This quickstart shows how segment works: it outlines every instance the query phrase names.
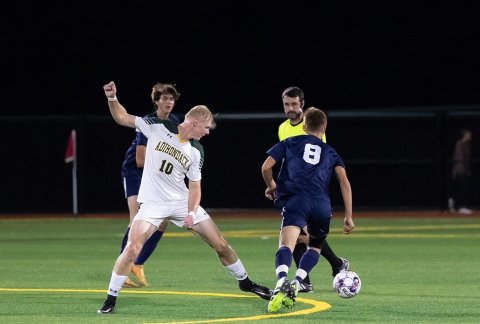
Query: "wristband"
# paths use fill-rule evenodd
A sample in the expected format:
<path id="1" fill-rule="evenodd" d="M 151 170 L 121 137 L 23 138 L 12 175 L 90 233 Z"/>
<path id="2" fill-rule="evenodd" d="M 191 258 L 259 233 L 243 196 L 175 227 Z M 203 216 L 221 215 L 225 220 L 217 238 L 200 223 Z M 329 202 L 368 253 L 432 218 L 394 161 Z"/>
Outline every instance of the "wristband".
<path id="1" fill-rule="evenodd" d="M 193 211 L 191 211 L 187 214 L 190 215 L 194 218 L 196 213 Z"/>
<path id="2" fill-rule="evenodd" d="M 113 101 L 117 101 L 117 97 L 115 96 L 111 98 L 109 97 L 107 97 L 107 100 L 113 102 Z"/>

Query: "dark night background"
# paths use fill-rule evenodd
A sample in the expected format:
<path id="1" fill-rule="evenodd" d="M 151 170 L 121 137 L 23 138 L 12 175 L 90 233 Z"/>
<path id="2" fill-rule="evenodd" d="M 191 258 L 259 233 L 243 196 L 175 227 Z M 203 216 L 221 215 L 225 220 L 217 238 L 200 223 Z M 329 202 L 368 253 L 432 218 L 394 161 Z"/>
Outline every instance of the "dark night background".
<path id="1" fill-rule="evenodd" d="M 43 211 L 68 211 L 71 205 L 70 168 L 62 161 L 69 129 L 79 129 L 79 167 L 81 172 L 80 197 L 83 211 L 127 210 L 122 194 L 119 172 L 122 157 L 132 138 L 132 132 L 114 124 L 109 118 L 102 85 L 113 79 L 118 85 L 118 97 L 131 113 L 142 115 L 151 110 L 149 92 L 155 81 L 176 83 L 182 95 L 174 111 L 181 114 L 196 104 L 207 104 L 220 117 L 218 130 L 204 141 L 207 161 L 204 173 L 204 205 L 215 207 L 271 207 L 262 197 L 263 187 L 259 171 L 266 149 L 276 141 L 276 128 L 283 119 L 265 120 L 221 121 L 222 113 L 283 113 L 279 94 L 288 86 L 297 85 L 306 92 L 306 105 L 322 106 L 331 116 L 327 137 L 352 166 L 354 196 L 361 205 L 382 207 L 439 206 L 445 197 L 445 178 L 454 134 L 463 126 L 474 127 L 474 159 L 478 158 L 478 134 L 480 104 L 479 77 L 480 3 L 463 1 L 440 3 L 433 1 L 340 2 L 312 1 L 270 2 L 254 1 L 179 1 L 133 2 L 127 5 L 114 2 L 39 2 L 19 1 L 4 8 L 2 22 L 2 105 L 0 123 L 5 144 L 2 155 L 3 181 L 16 184 L 1 191 L 4 212 Z M 383 118 L 353 117 L 355 112 L 384 112 Z M 420 189 L 409 198 L 402 195 L 404 186 Z M 378 184 L 379 178 L 391 178 L 390 184 Z M 409 159 L 402 170 L 394 164 Z M 412 174 L 412 179 L 402 184 L 405 174 Z M 353 118 L 342 116 L 342 112 L 349 112 Z M 357 148 L 368 142 L 364 150 Z M 392 187 L 402 187 L 390 193 Z"/>

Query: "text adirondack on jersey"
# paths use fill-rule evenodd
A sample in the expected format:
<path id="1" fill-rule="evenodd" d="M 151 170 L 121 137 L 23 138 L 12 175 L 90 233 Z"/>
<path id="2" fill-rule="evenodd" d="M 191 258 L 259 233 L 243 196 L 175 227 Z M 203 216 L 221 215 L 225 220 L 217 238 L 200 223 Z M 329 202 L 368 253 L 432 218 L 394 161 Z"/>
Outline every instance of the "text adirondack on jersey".
<path id="1" fill-rule="evenodd" d="M 185 142 L 181 142 L 178 137 L 178 131 L 177 124 L 167 120 L 163 120 L 153 117 L 136 117 L 135 124 L 137 129 L 143 133 L 148 139 L 146 151 L 145 163 L 138 198 L 139 203 L 157 204 L 174 203 L 188 199 L 188 189 L 185 183 L 185 176 L 191 181 L 201 181 L 201 170 L 204 159 L 204 154 L 203 147 L 197 140 L 192 140 Z"/>

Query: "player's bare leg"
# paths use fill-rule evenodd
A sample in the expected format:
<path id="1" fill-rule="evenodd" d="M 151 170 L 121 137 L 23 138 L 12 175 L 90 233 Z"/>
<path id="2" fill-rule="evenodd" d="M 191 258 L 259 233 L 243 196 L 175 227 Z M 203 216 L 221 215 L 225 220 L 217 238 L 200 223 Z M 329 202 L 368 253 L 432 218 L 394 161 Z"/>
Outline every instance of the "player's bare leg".
<path id="1" fill-rule="evenodd" d="M 234 250 L 223 237 L 214 221 L 210 218 L 196 224 L 191 228 L 192 232 L 214 249 L 220 261 L 231 274 L 238 280 L 240 289 L 243 291 L 251 292 L 257 295 L 262 299 L 269 300 L 271 294 L 269 288 L 257 284 L 249 279 L 246 269 Z"/>
<path id="2" fill-rule="evenodd" d="M 144 243 L 156 229 L 154 225 L 142 220 L 137 220 L 132 222 L 128 240 L 124 250 L 116 260 L 112 273 L 107 294 L 107 298 L 102 306 L 97 312 L 103 314 L 108 314 L 113 312 L 118 294 L 122 288 L 125 281 L 127 279 L 132 267 L 134 261 L 141 249 Z"/>

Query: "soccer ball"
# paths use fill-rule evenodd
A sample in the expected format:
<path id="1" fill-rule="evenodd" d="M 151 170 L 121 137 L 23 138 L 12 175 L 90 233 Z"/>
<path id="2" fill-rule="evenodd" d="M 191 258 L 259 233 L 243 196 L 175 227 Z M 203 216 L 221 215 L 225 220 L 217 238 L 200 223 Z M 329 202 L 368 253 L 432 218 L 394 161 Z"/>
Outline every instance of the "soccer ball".
<path id="1" fill-rule="evenodd" d="M 360 278 L 357 273 L 352 271 L 348 271 L 342 270 L 334 277 L 332 286 L 334 290 L 340 297 L 345 298 L 351 298 L 355 296 L 360 292 L 361 286 L 361 282 Z"/>

